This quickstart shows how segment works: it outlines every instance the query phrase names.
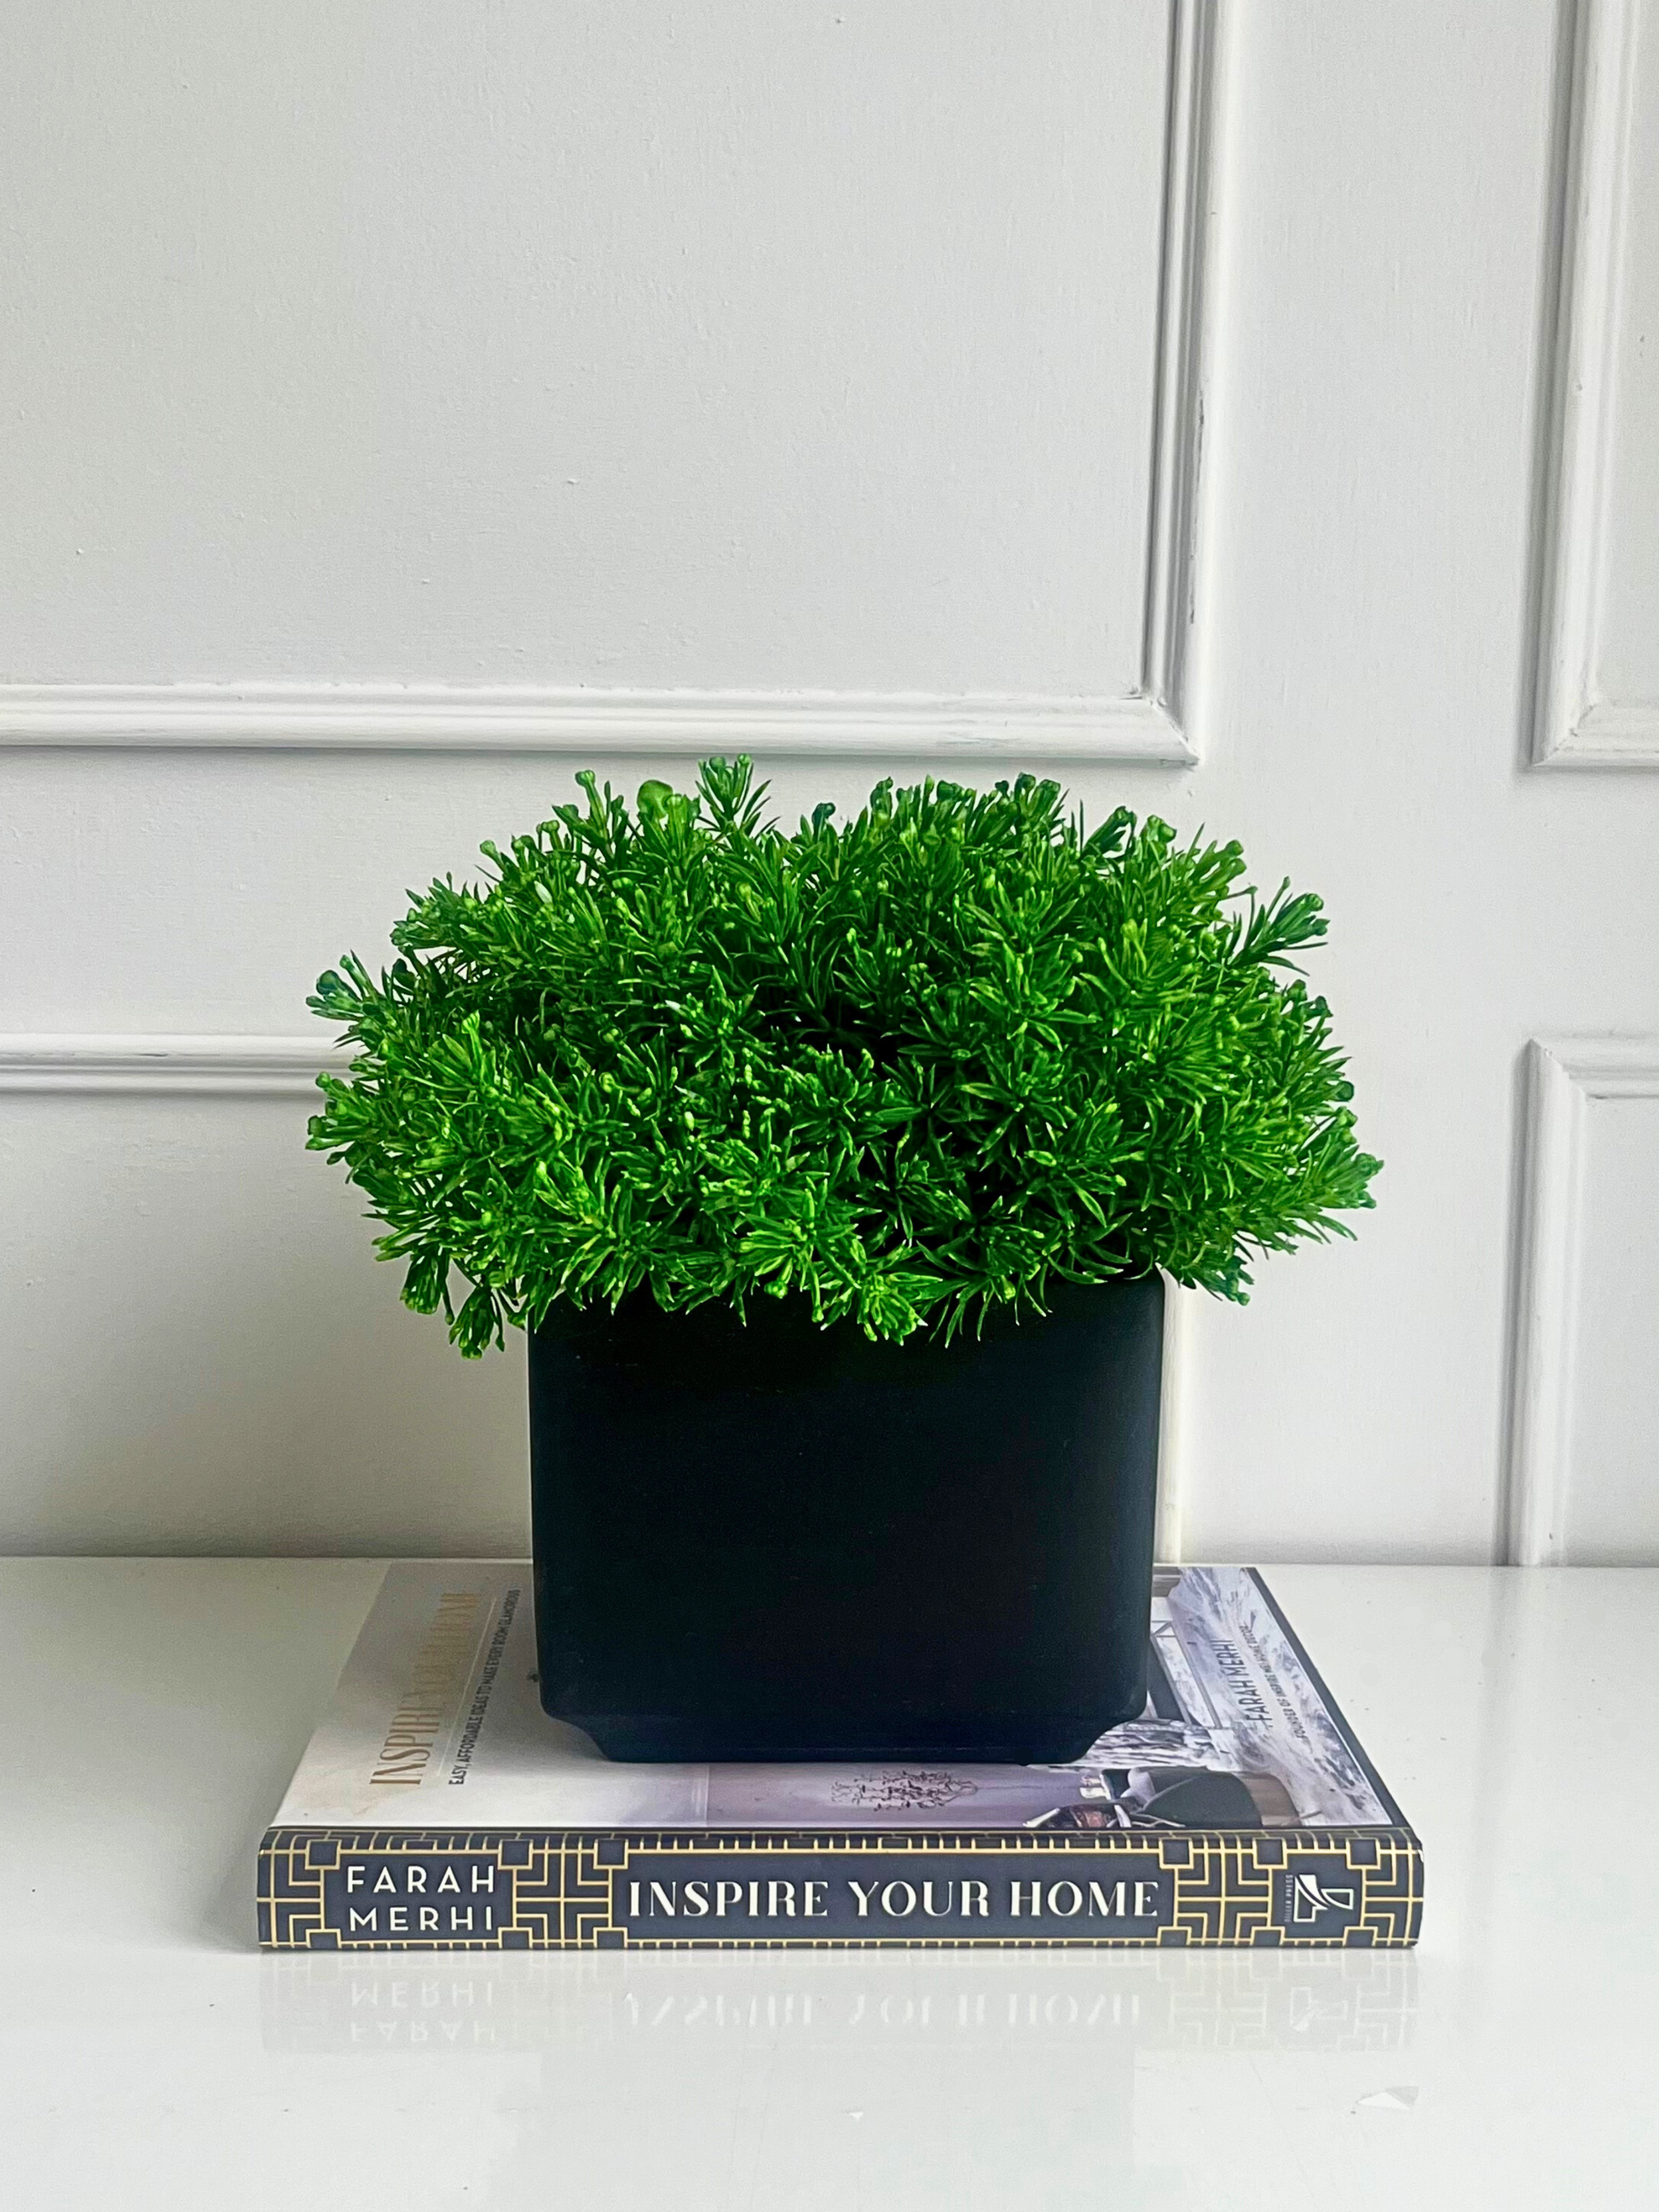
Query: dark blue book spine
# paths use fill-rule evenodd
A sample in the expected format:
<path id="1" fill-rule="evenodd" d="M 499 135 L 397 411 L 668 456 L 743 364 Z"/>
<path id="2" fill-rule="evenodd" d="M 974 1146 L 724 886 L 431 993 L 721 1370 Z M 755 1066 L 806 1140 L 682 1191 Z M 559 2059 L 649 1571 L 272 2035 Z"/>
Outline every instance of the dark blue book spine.
<path id="1" fill-rule="evenodd" d="M 1417 1941 L 1422 1905 L 1422 1855 L 1415 1836 L 1400 1827 L 975 1833 L 623 1832 L 275 1829 L 266 1835 L 258 1859 L 258 1941 L 277 1950 L 494 1950 L 733 1948 L 1135 1947 L 1397 1948 Z"/>

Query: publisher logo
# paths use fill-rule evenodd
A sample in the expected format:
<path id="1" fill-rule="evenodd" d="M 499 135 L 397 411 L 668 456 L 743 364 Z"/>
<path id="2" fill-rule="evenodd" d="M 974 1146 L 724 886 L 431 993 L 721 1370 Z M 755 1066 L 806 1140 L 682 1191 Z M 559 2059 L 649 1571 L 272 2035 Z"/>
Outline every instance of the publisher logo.
<path id="1" fill-rule="evenodd" d="M 1292 1862 L 1279 1877 L 1282 1925 L 1291 1933 L 1305 1938 L 1325 1939 L 1339 1937 L 1360 1921 L 1363 1892 L 1362 1878 L 1339 1862 L 1321 1859 Z"/>

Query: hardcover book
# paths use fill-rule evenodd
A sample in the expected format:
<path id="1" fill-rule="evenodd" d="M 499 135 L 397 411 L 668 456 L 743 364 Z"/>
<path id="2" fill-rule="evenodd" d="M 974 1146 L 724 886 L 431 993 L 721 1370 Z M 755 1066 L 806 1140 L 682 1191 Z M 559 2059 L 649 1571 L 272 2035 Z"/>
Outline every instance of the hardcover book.
<path id="1" fill-rule="evenodd" d="M 1258 1571 L 1231 1568 L 1167 1569 L 1155 1576 L 1146 1708 L 1070 1765 L 1037 1767 L 879 1762 L 857 1765 L 672 1765 L 616 1764 L 540 1708 L 527 1564 L 393 1564 L 258 1856 L 259 1942 L 280 1950 L 1109 1946 L 1396 1948 L 1417 1940 L 1422 1899 L 1421 1849 Z"/>

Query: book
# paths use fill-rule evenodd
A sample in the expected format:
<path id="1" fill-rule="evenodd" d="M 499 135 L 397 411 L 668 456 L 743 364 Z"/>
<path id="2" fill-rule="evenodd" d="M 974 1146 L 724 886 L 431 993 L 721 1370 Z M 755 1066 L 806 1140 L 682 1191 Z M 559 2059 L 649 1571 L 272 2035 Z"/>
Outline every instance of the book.
<path id="1" fill-rule="evenodd" d="M 540 1708 L 527 1563 L 394 1563 L 258 1855 L 259 1942 L 283 1951 L 1132 1946 L 1370 1948 L 1410 1945 L 1419 1935 L 1423 1887 L 1421 1848 L 1256 1570 L 1193 1567 L 1154 1575 L 1146 1708 L 1064 1766 L 1000 1766 L 884 1761 L 838 1765 L 619 1765 Z"/>

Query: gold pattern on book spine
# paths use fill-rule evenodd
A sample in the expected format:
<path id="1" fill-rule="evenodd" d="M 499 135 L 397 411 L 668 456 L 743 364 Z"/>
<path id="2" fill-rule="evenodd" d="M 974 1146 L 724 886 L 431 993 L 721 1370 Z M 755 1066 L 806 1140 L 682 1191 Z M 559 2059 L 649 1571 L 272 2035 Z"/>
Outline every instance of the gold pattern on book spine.
<path id="1" fill-rule="evenodd" d="M 1128 1832 L 1109 1838 L 969 1833 L 588 1834 L 538 1832 L 278 1829 L 267 1835 L 258 1859 L 258 1939 L 268 1948 L 310 1951 L 766 1948 L 1304 1948 L 1364 1949 L 1400 1947 L 1416 1941 L 1421 1908 L 1421 1859 L 1417 1842 L 1405 1829 Z M 642 1935 L 617 1913 L 615 1901 L 631 1869 L 661 1877 L 677 1857 L 729 1863 L 841 1862 L 849 1870 L 902 1877 L 906 1861 L 1000 1863 L 1022 1879 L 1113 1875 L 1141 1863 L 1169 1879 L 1171 1908 L 1154 1933 L 1072 1932 L 1065 1921 L 1024 1934 L 927 1933 L 911 1923 L 854 1934 Z M 440 1858 L 477 1869 L 465 1890 L 469 1933 L 430 1934 L 409 1920 L 392 1936 L 363 1911 L 356 1930 L 331 1922 L 325 1890 L 353 1856 L 394 1866 Z"/>

